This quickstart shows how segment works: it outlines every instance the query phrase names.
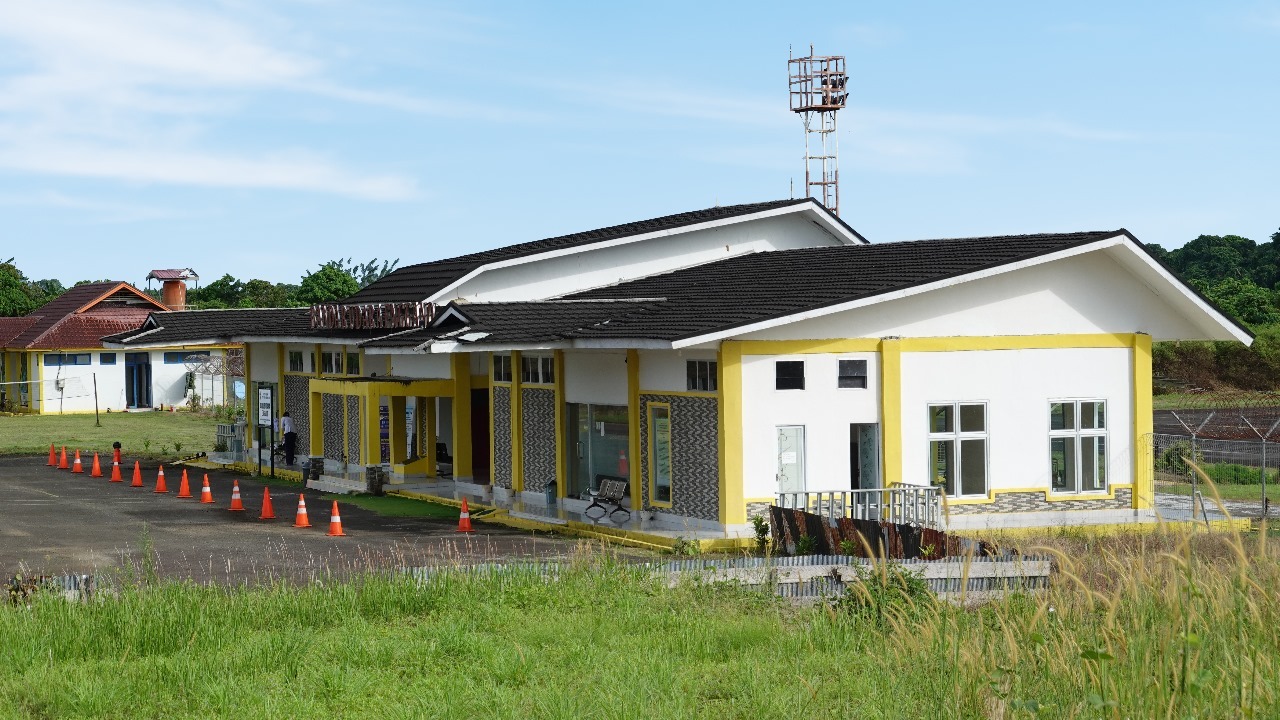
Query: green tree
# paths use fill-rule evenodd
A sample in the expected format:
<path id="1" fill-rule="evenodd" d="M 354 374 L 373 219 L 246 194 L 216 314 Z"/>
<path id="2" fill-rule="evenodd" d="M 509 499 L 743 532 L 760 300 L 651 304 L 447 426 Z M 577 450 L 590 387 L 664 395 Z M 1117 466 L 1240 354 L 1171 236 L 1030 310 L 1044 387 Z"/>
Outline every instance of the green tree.
<path id="1" fill-rule="evenodd" d="M 329 263 L 354 278 L 361 289 L 380 279 L 394 270 L 398 264 L 399 259 L 379 262 L 377 257 L 363 264 L 353 262 L 352 257 L 344 260 L 340 259 Z"/>
<path id="2" fill-rule="evenodd" d="M 188 302 L 192 307 L 200 309 L 214 309 L 239 307 L 244 296 L 244 284 L 229 274 L 224 274 L 221 278 L 203 287 L 191 291 L 188 295 Z"/>
<path id="3" fill-rule="evenodd" d="M 1256 326 L 1280 322 L 1280 312 L 1276 307 L 1274 293 L 1257 285 L 1250 280 L 1232 277 L 1228 277 L 1211 284 L 1200 282 L 1195 283 L 1214 303 L 1237 319 L 1249 326 Z"/>
<path id="4" fill-rule="evenodd" d="M 0 263 L 0 316 L 13 317 L 26 315 L 37 307 L 38 303 L 33 291 L 33 287 L 22 272 L 13 263 L 13 258 Z"/>
<path id="5" fill-rule="evenodd" d="M 299 302 L 309 305 L 340 300 L 352 295 L 360 289 L 359 283 L 349 272 L 343 269 L 340 260 L 322 264 L 316 272 L 308 272 L 301 282 L 297 296 Z"/>
<path id="6" fill-rule="evenodd" d="M 268 281 L 259 279 L 253 279 L 244 284 L 242 297 L 238 307 L 253 307 L 266 308 L 289 307 L 295 304 L 293 296 L 296 292 L 296 286 L 284 284 L 273 284 Z"/>

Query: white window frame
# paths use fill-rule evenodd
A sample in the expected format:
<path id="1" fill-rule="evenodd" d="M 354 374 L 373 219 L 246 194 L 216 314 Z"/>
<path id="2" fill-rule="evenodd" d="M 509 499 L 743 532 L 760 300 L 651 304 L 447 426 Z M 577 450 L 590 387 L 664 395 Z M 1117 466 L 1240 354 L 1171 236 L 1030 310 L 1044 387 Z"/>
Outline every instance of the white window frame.
<path id="1" fill-rule="evenodd" d="M 523 384 L 554 385 L 554 357 L 542 355 L 522 355 L 520 371 Z M 512 372 L 516 372 L 513 367 Z"/>
<path id="2" fill-rule="evenodd" d="M 1110 486 L 1110 471 L 1113 466 L 1110 459 L 1111 444 L 1109 438 L 1110 415 L 1107 400 L 1102 398 L 1065 398 L 1049 400 L 1046 421 L 1049 428 L 1049 454 L 1048 483 L 1051 494 L 1059 496 L 1074 495 L 1092 496 L 1108 494 Z M 1082 438 L 1102 438 L 1103 481 L 1101 489 L 1082 490 L 1084 463 Z M 1055 488 L 1053 480 L 1052 449 L 1053 439 L 1070 438 L 1074 440 L 1074 477 L 1068 479 L 1068 486 L 1063 489 Z M 1088 403 L 1100 404 L 1103 411 L 1103 428 L 1082 428 L 1080 405 Z M 1053 405 L 1068 404 L 1073 405 L 1073 417 L 1075 428 L 1052 429 L 1052 419 Z M 1098 455 L 1094 453 L 1094 476 L 1096 479 L 1098 468 L 1096 464 Z"/>
<path id="3" fill-rule="evenodd" d="M 933 456 L 932 447 L 933 442 L 951 441 L 955 456 L 954 461 L 955 472 L 954 487 L 956 494 L 947 493 L 947 497 L 959 499 L 982 498 L 990 497 L 991 484 L 990 471 L 990 422 L 989 403 L 984 400 L 965 400 L 961 401 L 951 401 L 929 402 L 926 407 L 928 480 L 931 486 L 935 484 L 934 472 L 936 460 Z M 983 440 L 983 489 L 982 493 L 960 494 L 959 491 L 963 486 L 962 470 L 964 466 L 963 459 L 963 444 L 965 440 Z M 980 406 L 983 410 L 983 431 L 961 431 L 960 408 L 964 406 Z M 932 410 L 937 407 L 951 407 L 953 420 L 952 430 L 948 432 L 934 432 L 932 428 Z"/>
<path id="4" fill-rule="evenodd" d="M 686 360 L 686 390 L 692 392 L 718 392 L 718 368 L 716 360 L 695 360 Z"/>

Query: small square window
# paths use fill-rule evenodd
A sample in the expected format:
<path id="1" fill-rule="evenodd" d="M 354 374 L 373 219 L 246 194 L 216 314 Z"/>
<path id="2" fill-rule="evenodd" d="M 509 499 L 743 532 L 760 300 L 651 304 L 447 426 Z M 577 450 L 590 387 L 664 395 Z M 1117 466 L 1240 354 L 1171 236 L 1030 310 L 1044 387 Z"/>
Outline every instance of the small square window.
<path id="1" fill-rule="evenodd" d="M 289 371 L 294 372 L 301 372 L 304 370 L 303 361 L 303 353 L 300 351 L 290 351 L 288 354 L 288 361 Z"/>
<path id="2" fill-rule="evenodd" d="M 492 359 L 493 375 L 494 382 L 512 382 L 511 356 L 507 355 L 494 355 Z"/>
<path id="3" fill-rule="evenodd" d="M 979 404 L 961 404 L 959 408 L 960 432 L 964 433 L 985 431 L 985 405 Z"/>
<path id="4" fill-rule="evenodd" d="M 346 353 L 346 370 L 347 374 L 357 375 L 360 374 L 360 355 L 357 353 Z"/>
<path id="5" fill-rule="evenodd" d="M 547 384 L 551 384 L 555 382 L 554 363 L 554 358 L 550 357 L 542 357 L 540 359 L 542 382 Z"/>
<path id="6" fill-rule="evenodd" d="M 99 358 L 99 365 L 116 365 L 116 353 L 100 353 Z"/>
<path id="7" fill-rule="evenodd" d="M 335 355 L 331 352 L 324 352 L 321 354 L 322 364 L 322 372 L 328 374 L 335 372 Z"/>
<path id="8" fill-rule="evenodd" d="M 717 375 L 718 369 L 716 361 L 692 360 L 686 362 L 687 390 L 696 391 L 715 392 L 718 388 Z"/>
<path id="9" fill-rule="evenodd" d="M 775 366 L 775 389 L 780 390 L 805 389 L 804 361 L 776 361 Z"/>
<path id="10" fill-rule="evenodd" d="M 838 388 L 867 389 L 867 360 L 838 360 Z"/>

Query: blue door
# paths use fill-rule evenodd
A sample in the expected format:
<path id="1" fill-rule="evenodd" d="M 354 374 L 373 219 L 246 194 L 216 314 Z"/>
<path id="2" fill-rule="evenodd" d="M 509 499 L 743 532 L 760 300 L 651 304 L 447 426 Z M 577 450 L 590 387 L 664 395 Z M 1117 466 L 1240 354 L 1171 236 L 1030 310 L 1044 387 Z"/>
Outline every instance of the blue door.
<path id="1" fill-rule="evenodd" d="M 152 406 L 152 381 L 150 358 L 150 353 L 144 352 L 125 354 L 125 379 L 126 401 L 127 406 L 131 408 L 148 408 Z"/>

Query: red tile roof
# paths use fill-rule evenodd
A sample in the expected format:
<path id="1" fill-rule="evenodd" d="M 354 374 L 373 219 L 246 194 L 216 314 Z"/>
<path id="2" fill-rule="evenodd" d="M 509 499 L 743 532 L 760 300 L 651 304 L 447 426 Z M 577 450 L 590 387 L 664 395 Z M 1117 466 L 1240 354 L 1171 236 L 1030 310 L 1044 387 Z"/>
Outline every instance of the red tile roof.
<path id="1" fill-rule="evenodd" d="M 191 268 L 184 269 L 159 269 L 153 270 L 148 274 L 147 279 L 154 279 L 163 281 L 168 280 L 184 280 L 190 278 L 199 278 Z"/>
<path id="2" fill-rule="evenodd" d="M 103 336 L 134 329 L 142 324 L 150 311 L 167 309 L 161 304 L 124 282 L 105 282 L 79 285 L 69 289 L 57 298 L 24 317 L 0 319 L 0 347 L 19 349 L 59 349 L 89 347 L 100 347 Z"/>

